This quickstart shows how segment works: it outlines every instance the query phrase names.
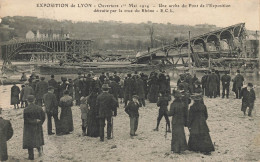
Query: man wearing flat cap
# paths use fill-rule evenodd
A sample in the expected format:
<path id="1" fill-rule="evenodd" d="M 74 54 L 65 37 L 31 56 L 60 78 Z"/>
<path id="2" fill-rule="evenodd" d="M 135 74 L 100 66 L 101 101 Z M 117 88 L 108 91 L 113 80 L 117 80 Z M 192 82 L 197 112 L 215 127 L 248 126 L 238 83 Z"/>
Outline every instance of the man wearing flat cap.
<path id="1" fill-rule="evenodd" d="M 112 125 L 112 115 L 115 116 L 117 115 L 117 111 L 118 103 L 112 94 L 109 93 L 109 88 L 108 84 L 103 84 L 102 89 L 103 92 L 97 97 L 96 104 L 98 111 L 98 116 L 100 124 L 100 141 L 104 141 L 104 134 L 105 120 L 107 120 L 107 139 L 111 139 Z"/>
<path id="2" fill-rule="evenodd" d="M 2 117 L 2 108 L 0 108 L 0 161 L 4 161 L 8 160 L 7 145 L 7 141 L 10 140 L 13 135 L 13 129 L 11 124 L 9 120 L 4 120 Z"/>
<path id="3" fill-rule="evenodd" d="M 254 103 L 256 99 L 255 92 L 253 88 L 253 84 L 252 83 L 248 83 L 247 87 L 246 87 L 241 90 L 242 104 L 241 111 L 243 111 L 244 115 L 246 115 L 246 111 L 247 107 L 249 107 L 248 116 L 251 116 L 252 115 L 252 111 L 254 107 Z"/>
<path id="4" fill-rule="evenodd" d="M 34 104 L 35 98 L 33 95 L 29 95 L 27 98 L 28 104 L 28 108 L 27 106 L 24 110 L 23 116 L 24 114 L 24 121 L 23 140 L 23 149 L 28 149 L 29 159 L 30 160 L 34 160 L 34 148 L 37 148 L 40 157 L 42 154 L 41 148 L 44 144 L 43 130 L 42 126 L 45 120 L 45 114 L 43 110 L 40 106 Z"/>
<path id="5" fill-rule="evenodd" d="M 54 133 L 52 131 L 52 116 L 54 119 L 56 130 L 56 134 L 58 134 L 57 128 L 59 119 L 58 118 L 58 102 L 56 97 L 54 93 L 54 87 L 50 86 L 48 87 L 48 91 L 45 95 L 44 93 L 43 99 L 46 111 L 45 109 L 45 111 L 47 115 L 48 120 L 47 121 L 48 135 L 53 135 Z"/>

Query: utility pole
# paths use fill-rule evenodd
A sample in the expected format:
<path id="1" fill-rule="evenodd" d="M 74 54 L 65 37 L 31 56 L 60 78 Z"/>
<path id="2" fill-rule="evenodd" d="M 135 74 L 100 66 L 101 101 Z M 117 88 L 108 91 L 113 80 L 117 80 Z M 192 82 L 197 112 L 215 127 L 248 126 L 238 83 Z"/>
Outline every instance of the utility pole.
<path id="1" fill-rule="evenodd" d="M 190 53 L 191 49 L 190 44 L 190 30 L 189 32 L 188 39 L 189 37 L 188 42 L 188 64 L 189 72 L 191 72 L 191 66 L 190 57 L 191 59 Z"/>

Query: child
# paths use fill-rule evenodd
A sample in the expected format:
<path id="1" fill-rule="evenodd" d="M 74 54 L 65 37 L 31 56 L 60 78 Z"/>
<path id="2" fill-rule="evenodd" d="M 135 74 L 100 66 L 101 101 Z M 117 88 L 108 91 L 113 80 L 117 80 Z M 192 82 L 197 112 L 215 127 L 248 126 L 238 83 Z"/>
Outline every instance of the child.
<path id="1" fill-rule="evenodd" d="M 241 90 L 242 104 L 241 111 L 245 112 L 244 113 L 244 115 L 246 115 L 246 111 L 247 107 L 249 107 L 248 116 L 252 117 L 251 116 L 253 115 L 251 114 L 254 107 L 254 102 L 256 98 L 255 96 L 255 92 L 253 88 L 253 84 L 252 83 L 248 83 L 248 86 L 244 88 Z"/>
<path id="2" fill-rule="evenodd" d="M 136 95 L 134 95 L 132 96 L 133 100 L 129 102 L 125 109 L 125 112 L 129 115 L 130 119 L 130 134 L 131 138 L 133 136 L 137 136 L 137 134 L 135 133 L 138 127 L 139 112 L 138 112 L 140 105 L 138 101 L 138 98 L 140 98 Z"/>
<path id="3" fill-rule="evenodd" d="M 88 110 L 87 97 L 81 97 L 80 100 L 80 104 L 81 102 L 80 107 L 81 111 L 82 127 L 82 134 L 83 136 L 87 136 L 86 132 L 87 126 L 87 120 Z"/>

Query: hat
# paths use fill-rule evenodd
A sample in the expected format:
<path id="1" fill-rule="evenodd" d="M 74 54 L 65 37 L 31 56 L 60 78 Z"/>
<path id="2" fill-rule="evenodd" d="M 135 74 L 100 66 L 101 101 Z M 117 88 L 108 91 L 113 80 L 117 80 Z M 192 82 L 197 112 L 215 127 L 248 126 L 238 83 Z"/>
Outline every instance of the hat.
<path id="1" fill-rule="evenodd" d="M 35 79 L 39 79 L 39 78 L 38 74 L 35 78 Z"/>
<path id="2" fill-rule="evenodd" d="M 67 78 L 65 77 L 61 77 L 61 81 L 67 81 Z"/>
<path id="3" fill-rule="evenodd" d="M 49 90 L 51 90 L 55 88 L 53 86 L 49 86 L 48 89 Z"/>
<path id="4" fill-rule="evenodd" d="M 36 98 L 32 95 L 28 95 L 27 100 L 29 102 L 33 102 L 35 99 Z"/>
<path id="5" fill-rule="evenodd" d="M 195 83 L 195 85 L 201 85 L 201 82 L 198 80 L 196 80 Z"/>
<path id="6" fill-rule="evenodd" d="M 240 70 L 237 70 L 237 73 L 240 73 Z"/>
<path id="7" fill-rule="evenodd" d="M 132 98 L 140 99 L 139 98 L 139 96 L 137 95 L 133 95 Z"/>
<path id="8" fill-rule="evenodd" d="M 176 90 L 173 90 L 172 93 L 172 95 L 176 98 L 182 97 L 183 96 L 180 91 Z"/>
<path id="9" fill-rule="evenodd" d="M 69 95 L 69 91 L 68 90 L 64 90 L 64 92 L 63 93 L 67 95 Z"/>
<path id="10" fill-rule="evenodd" d="M 102 87 L 102 89 L 109 89 L 111 88 L 107 85 L 109 84 L 103 84 Z"/>
<path id="11" fill-rule="evenodd" d="M 42 77 L 39 79 L 44 80 L 45 80 L 45 77 Z"/>
<path id="12" fill-rule="evenodd" d="M 52 73 L 51 78 L 54 78 L 54 75 Z"/>
<path id="13" fill-rule="evenodd" d="M 198 93 L 195 93 L 193 94 L 189 97 L 193 100 L 202 100 L 203 99 L 203 95 Z"/>
<path id="14" fill-rule="evenodd" d="M 250 87 L 253 87 L 253 84 L 252 83 L 248 83 L 249 88 Z"/>

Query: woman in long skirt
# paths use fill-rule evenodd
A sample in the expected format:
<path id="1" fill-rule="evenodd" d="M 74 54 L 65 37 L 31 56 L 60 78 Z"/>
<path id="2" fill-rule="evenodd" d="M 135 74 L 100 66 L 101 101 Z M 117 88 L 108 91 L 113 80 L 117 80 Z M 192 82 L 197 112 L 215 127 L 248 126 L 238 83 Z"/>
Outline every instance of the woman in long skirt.
<path id="1" fill-rule="evenodd" d="M 16 87 L 16 84 L 13 84 L 12 88 L 11 86 L 11 105 L 15 105 L 14 106 L 15 109 L 20 107 L 19 106 L 18 104 L 20 104 L 19 93 L 20 95 L 20 89 L 17 85 Z"/>
<path id="2" fill-rule="evenodd" d="M 167 116 L 172 116 L 172 136 L 171 147 L 171 151 L 175 153 L 180 153 L 188 149 L 187 143 L 184 130 L 185 122 L 186 124 L 187 113 L 185 110 L 185 106 L 182 102 L 181 98 L 182 96 L 180 92 L 178 91 L 174 91 L 174 95 L 175 99 L 172 103 L 170 107 L 170 111 L 166 113 L 169 115 Z"/>
<path id="3" fill-rule="evenodd" d="M 69 96 L 69 92 L 70 91 L 66 90 L 64 91 L 64 95 L 60 100 L 61 113 L 60 118 L 61 134 L 68 134 L 73 131 L 73 122 L 71 106 L 73 106 L 73 100 L 71 96 Z"/>
<path id="4" fill-rule="evenodd" d="M 97 89 L 92 92 L 91 93 L 87 98 L 87 102 L 90 108 L 89 112 L 88 113 L 88 117 L 87 119 L 88 121 L 87 136 L 94 137 L 99 137 L 99 121 L 97 117 L 96 118 L 97 114 L 97 110 L 98 112 L 96 105 L 96 101 L 98 94 L 98 89 Z"/>
<path id="5" fill-rule="evenodd" d="M 202 95 L 193 95 L 195 96 L 191 96 L 191 97 L 194 101 L 193 105 L 190 107 L 189 114 L 188 126 L 190 131 L 190 135 L 188 144 L 190 152 L 191 151 L 201 152 L 205 154 L 210 154 L 210 152 L 215 150 L 211 140 L 211 138 L 209 134 L 209 129 L 207 125 L 206 121 L 208 117 L 207 109 L 205 105 L 201 102 L 203 98 L 202 99 Z"/>

